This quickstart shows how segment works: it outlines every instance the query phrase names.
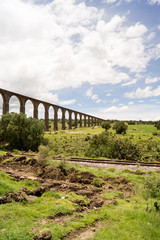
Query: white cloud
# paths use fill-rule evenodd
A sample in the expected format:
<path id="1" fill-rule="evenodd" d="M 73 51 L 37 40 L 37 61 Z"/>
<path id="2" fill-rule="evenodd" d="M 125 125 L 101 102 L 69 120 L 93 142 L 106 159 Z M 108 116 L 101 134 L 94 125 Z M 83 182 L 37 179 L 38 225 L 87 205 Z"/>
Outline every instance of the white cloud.
<path id="1" fill-rule="evenodd" d="M 128 102 L 129 105 L 133 105 L 135 103 L 133 102 Z"/>
<path id="2" fill-rule="evenodd" d="M 160 5 L 160 0 L 148 0 L 149 4 L 153 5 L 156 4 Z"/>
<path id="3" fill-rule="evenodd" d="M 110 119 L 127 120 L 144 120 L 148 121 L 151 120 L 153 121 L 160 120 L 160 111 L 157 111 L 157 108 L 156 104 L 148 104 L 142 103 L 144 104 L 137 103 L 139 104 L 130 105 L 127 111 L 127 107 L 126 110 L 124 108 L 125 111 L 118 111 L 118 113 L 116 108 L 111 108 L 109 109 L 111 110 L 106 112 L 104 109 L 100 109 L 99 112 L 98 116 L 104 119 Z"/>
<path id="4" fill-rule="evenodd" d="M 152 77 L 148 77 L 145 79 L 145 83 L 148 84 L 154 83 L 160 81 L 160 78 L 158 77 L 150 78 Z"/>
<path id="5" fill-rule="evenodd" d="M 112 95 L 109 93 L 106 94 L 107 98 L 108 97 Z"/>
<path id="6" fill-rule="evenodd" d="M 72 105 L 77 101 L 74 99 L 70 99 L 72 100 L 68 100 L 60 101 L 61 106 L 62 105 Z"/>
<path id="7" fill-rule="evenodd" d="M 115 106 L 114 106 L 107 108 L 103 110 L 101 110 L 102 112 L 107 113 L 116 113 L 128 111 L 129 107 L 128 109 L 128 106 L 123 106 L 119 108 Z"/>
<path id="8" fill-rule="evenodd" d="M 110 4 L 114 4 L 119 5 L 123 2 L 127 2 L 128 3 L 132 1 L 133 0 L 103 0 L 104 3 Z"/>
<path id="9" fill-rule="evenodd" d="M 126 83 L 121 84 L 121 86 L 129 86 L 135 84 L 137 81 L 137 79 L 134 79 Z"/>
<path id="10" fill-rule="evenodd" d="M 152 87 L 150 86 L 147 87 L 143 89 L 139 88 L 136 89 L 136 91 L 133 91 L 125 93 L 125 97 L 133 99 L 136 98 L 142 98 L 155 97 L 160 96 L 160 86 L 159 86 L 156 88 L 152 90 Z"/>
<path id="11" fill-rule="evenodd" d="M 51 94 L 52 90 L 62 89 L 68 87 L 79 87 L 85 82 L 92 84 L 114 84 L 130 82 L 129 72 L 136 74 L 144 71 L 148 63 L 153 56 L 158 58 L 160 49 L 158 44 L 156 50 L 148 53 L 147 47 L 145 41 L 147 32 L 147 28 L 142 24 L 138 23 L 132 26 L 126 26 L 127 19 L 123 16 L 116 15 L 106 23 L 103 19 L 103 12 L 97 8 L 88 6 L 83 2 L 78 2 L 75 0 L 55 0 L 51 3 L 38 5 L 34 4 L 34 1 L 10 0 L 0 1 L 0 60 L 1 64 L 0 73 L 0 86 L 6 89 L 39 98 L 43 95 L 43 100 L 51 99 L 52 101 L 56 101 L 56 96 Z M 127 69 L 127 74 L 123 69 Z"/>
<path id="12" fill-rule="evenodd" d="M 86 91 L 86 96 L 89 98 L 91 98 L 93 94 L 92 90 L 93 92 L 93 88 L 91 88 Z"/>
<path id="13" fill-rule="evenodd" d="M 119 102 L 119 99 L 116 99 L 116 98 L 112 100 L 112 104 L 113 103 Z"/>
<path id="14" fill-rule="evenodd" d="M 91 88 L 87 90 L 85 94 L 87 97 L 91 99 L 97 103 L 101 103 L 102 102 L 101 98 L 100 100 L 97 94 L 93 94 L 93 88 Z"/>

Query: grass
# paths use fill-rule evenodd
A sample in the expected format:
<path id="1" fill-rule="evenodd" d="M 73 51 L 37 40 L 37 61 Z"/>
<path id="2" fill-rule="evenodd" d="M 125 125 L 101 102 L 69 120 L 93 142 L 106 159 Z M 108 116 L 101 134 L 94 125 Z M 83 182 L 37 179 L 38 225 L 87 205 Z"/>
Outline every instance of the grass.
<path id="1" fill-rule="evenodd" d="M 10 192 L 16 192 L 20 189 L 19 188 L 23 187 L 27 187 L 29 190 L 33 189 L 38 186 L 38 183 L 36 182 L 34 182 L 30 180 L 26 180 L 18 182 L 11 179 L 11 177 L 7 175 L 3 172 L 0 172 L 0 196 L 2 196 Z"/>
<path id="2" fill-rule="evenodd" d="M 73 164 L 72 165 L 66 164 L 66 168 L 73 167 L 77 170 L 82 171 L 87 171 L 93 173 L 96 177 L 96 184 L 99 184 L 101 177 L 122 177 L 133 183 L 134 187 L 134 195 L 130 198 L 125 198 L 122 191 L 116 190 L 109 192 L 104 190 L 102 194 L 105 200 L 117 200 L 117 205 L 105 205 L 98 209 L 94 209 L 82 212 L 77 212 L 77 207 L 76 200 L 83 200 L 87 205 L 91 201 L 82 195 L 78 195 L 74 192 L 64 193 L 53 191 L 48 191 L 31 203 L 11 203 L 0 205 L 0 240 L 31 240 L 36 233 L 43 229 L 50 229 L 52 233 L 54 240 L 59 240 L 72 231 L 76 231 L 80 229 L 84 230 L 86 227 L 91 226 L 98 220 L 104 222 L 104 227 L 95 234 L 92 240 L 100 240 L 106 239 L 113 240 L 133 240 L 137 239 L 144 240 L 160 240 L 160 212 L 155 210 L 154 202 L 160 200 L 155 198 L 147 201 L 142 194 L 144 181 L 147 176 L 153 176 L 153 178 L 160 175 L 160 171 L 155 172 L 149 171 L 144 173 L 138 170 L 135 175 L 128 169 L 117 172 L 115 168 L 105 169 L 93 169 Z M 85 150 L 89 144 L 89 140 L 85 141 L 86 137 L 92 137 L 93 134 L 98 134 L 104 130 L 103 128 L 86 128 L 76 129 L 47 133 L 45 135 L 50 141 L 56 154 L 62 154 L 65 156 L 85 157 Z M 151 134 L 157 131 L 152 125 L 128 125 L 127 135 L 118 137 L 129 137 L 134 143 L 139 144 L 142 149 L 142 157 L 150 156 L 147 160 L 158 160 L 159 148 L 160 136 Z M 18 191 L 20 187 L 27 187 L 27 189 L 33 189 L 39 185 L 35 182 L 30 180 L 17 182 L 3 172 L 0 172 L 0 197 L 9 192 Z M 63 224 L 56 224 L 53 219 L 58 212 L 68 217 Z M 6 165 L 11 159 L 4 159 Z M 6 151 L 0 151 L 0 155 L 4 155 Z M 13 154 L 20 154 L 17 150 Z M 149 203 L 149 208 L 147 211 L 147 203 Z M 56 165 L 60 163 L 52 162 Z M 91 240 L 89 238 L 85 240 Z M 52 216 L 52 218 L 47 217 Z"/>

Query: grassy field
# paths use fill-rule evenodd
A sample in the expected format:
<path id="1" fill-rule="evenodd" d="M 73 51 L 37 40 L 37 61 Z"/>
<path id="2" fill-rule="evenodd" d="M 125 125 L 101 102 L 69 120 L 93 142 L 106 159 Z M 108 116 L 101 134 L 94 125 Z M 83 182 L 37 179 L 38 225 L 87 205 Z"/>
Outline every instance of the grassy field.
<path id="1" fill-rule="evenodd" d="M 0 239 L 19 240 L 31 240 L 36 233 L 44 229 L 50 229 L 54 240 L 59 240 L 71 233 L 83 231 L 82 232 L 88 231 L 90 226 L 95 226 L 97 221 L 101 222 L 102 228 L 94 233 L 91 238 L 85 238 L 88 240 L 96 240 L 111 239 L 115 240 L 119 239 L 124 240 L 133 239 L 139 239 L 156 240 L 160 239 L 160 230 L 159 226 L 160 222 L 160 212 L 155 209 L 154 205 L 155 199 L 151 198 L 146 200 L 142 194 L 143 184 L 144 180 L 147 175 L 137 175 L 133 174 L 128 171 L 112 172 L 109 170 L 98 170 L 75 166 L 74 167 L 82 171 L 86 170 L 94 174 L 98 177 L 110 177 L 114 178 L 118 177 L 122 177 L 129 180 L 134 186 L 134 190 L 131 197 L 125 197 L 122 191 L 115 191 L 111 192 L 103 191 L 103 195 L 104 199 L 115 201 L 116 204 L 104 205 L 102 207 L 93 209 L 86 209 L 86 211 L 78 212 L 76 211 L 77 207 L 74 200 L 83 200 L 87 203 L 89 199 L 81 195 L 78 195 L 73 192 L 65 193 L 54 191 L 48 191 L 31 203 L 27 202 L 13 202 L 1 205 L 0 206 Z M 31 181 L 29 182 L 22 181 L 18 182 L 12 179 L 5 174 L 1 172 L 0 177 L 1 188 L 4 189 L 4 181 L 5 183 L 5 190 L 0 192 L 1 196 L 10 191 L 17 191 L 20 187 L 24 186 L 31 189 L 38 185 Z M 60 222 L 53 221 L 57 214 L 61 213 L 63 217 Z M 151 173 L 155 176 L 160 176 L 159 173 Z M 65 238 L 69 240 L 73 238 Z"/>
<path id="2" fill-rule="evenodd" d="M 88 128 L 81 128 L 69 130 L 53 132 L 44 134 L 46 135 L 44 136 L 49 139 L 50 143 L 52 143 L 52 147 L 56 153 L 57 154 L 66 154 L 70 156 L 83 157 L 85 157 L 85 154 L 86 150 L 89 146 L 89 140 L 94 134 L 98 134 L 104 131 L 105 130 L 100 127 L 92 127 Z M 160 161 L 160 131 L 156 129 L 153 125 L 128 125 L 128 129 L 126 134 L 124 135 L 118 135 L 119 138 L 129 138 L 133 143 L 138 145 L 141 151 L 141 159 L 139 160 L 146 161 Z M 110 129 L 109 132 L 111 132 L 115 134 L 114 130 Z"/>
<path id="3" fill-rule="evenodd" d="M 40 196 L 30 201 L 13 201 L 0 205 L 0 240 L 32 240 L 34 236 L 43 230 L 50 229 L 54 240 L 72 240 L 76 239 L 79 240 L 83 239 L 88 240 L 133 240 L 137 239 L 144 240 L 160 240 L 160 211 L 154 207 L 155 201 L 160 207 L 160 194 L 159 190 L 160 184 L 160 171 L 155 172 L 151 171 L 145 172 L 140 171 L 134 172 L 127 169 L 122 171 L 117 171 L 113 168 L 107 170 L 86 168 L 78 165 L 70 165 L 66 163 L 62 166 L 67 171 L 73 171 L 78 171 L 78 179 L 82 173 L 87 172 L 94 174 L 95 178 L 103 182 L 102 186 L 96 187 L 91 184 L 82 183 L 83 186 L 89 189 L 96 188 L 100 193 L 96 195 L 96 198 L 101 197 L 105 203 L 102 206 L 90 207 L 94 202 L 94 198 L 78 193 L 73 190 L 67 191 L 59 189 L 60 190 L 49 189 Z M 105 129 L 94 127 L 53 132 L 45 134 L 57 155 L 85 157 L 85 149 L 89 146 L 89 139 L 95 134 L 101 133 Z M 140 145 L 142 152 L 142 156 L 147 160 L 159 161 L 160 137 L 159 132 L 151 125 L 129 125 L 128 130 L 126 135 L 118 136 L 121 138 L 128 138 L 135 143 Z M 11 192 L 18 193 L 22 187 L 32 191 L 41 185 L 37 181 L 16 179 L 9 176 L 0 170 L 0 203 L 2 197 Z M 12 167 L 20 166 L 20 162 L 14 163 L 10 159 L 6 159 L 1 162 L 0 167 L 5 169 L 8 163 Z M 158 195 L 149 195 L 150 190 L 145 190 L 144 186 L 146 179 L 151 177 L 154 184 L 150 185 L 150 189 Z M 52 161 L 53 166 L 59 168 L 60 163 Z M 0 156 L 4 155 L 6 152 L 4 149 L 0 151 Z M 19 156 L 17 150 L 12 154 Z M 68 178 L 65 184 L 70 185 Z M 129 188 L 133 191 L 128 195 Z M 42 182 L 46 182 L 44 178 L 41 178 Z M 30 171 L 26 164 L 26 170 Z M 153 181 L 157 178 L 157 183 Z M 37 175 L 40 173 L 38 168 Z M 65 185 L 64 181 L 61 186 Z M 43 171 L 46 168 L 42 167 Z"/>

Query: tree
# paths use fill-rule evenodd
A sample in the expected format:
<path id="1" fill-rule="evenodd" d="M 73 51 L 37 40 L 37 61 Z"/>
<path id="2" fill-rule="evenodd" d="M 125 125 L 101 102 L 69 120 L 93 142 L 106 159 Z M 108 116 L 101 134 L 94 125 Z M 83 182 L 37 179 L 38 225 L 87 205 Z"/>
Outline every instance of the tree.
<path id="1" fill-rule="evenodd" d="M 160 120 L 155 123 L 155 127 L 159 130 L 160 130 Z"/>
<path id="2" fill-rule="evenodd" d="M 126 131 L 128 127 L 124 122 L 120 121 L 118 122 L 117 122 L 113 125 L 113 129 L 116 130 L 117 135 L 118 134 L 122 134 L 122 133 L 126 134 Z"/>
<path id="3" fill-rule="evenodd" d="M 2 116 L 0 120 L 0 138 L 2 142 L 8 143 L 11 148 L 16 149 L 28 151 L 29 149 L 33 151 L 37 151 L 39 146 L 41 143 L 43 139 L 44 131 L 44 122 L 40 120 L 31 117 L 27 118 L 25 114 L 19 113 L 21 114 L 13 113 L 6 113 L 8 114 Z"/>
<path id="4" fill-rule="evenodd" d="M 102 122 L 101 127 L 105 129 L 106 131 L 110 129 L 111 127 L 110 123 L 106 121 L 107 122 Z"/>

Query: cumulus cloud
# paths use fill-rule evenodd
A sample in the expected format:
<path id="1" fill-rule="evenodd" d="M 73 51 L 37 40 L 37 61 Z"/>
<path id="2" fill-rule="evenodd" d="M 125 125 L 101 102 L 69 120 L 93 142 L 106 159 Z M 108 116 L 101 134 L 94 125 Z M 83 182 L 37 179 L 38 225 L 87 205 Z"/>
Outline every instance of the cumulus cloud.
<path id="1" fill-rule="evenodd" d="M 153 5 L 156 4 L 160 5 L 160 0 L 148 0 L 149 4 Z"/>
<path id="2" fill-rule="evenodd" d="M 129 74 L 130 72 L 136 74 L 144 71 L 148 63 L 153 56 L 159 57 L 160 49 L 158 44 L 155 52 L 149 53 L 146 49 L 145 37 L 148 31 L 146 27 L 142 23 L 137 23 L 132 26 L 127 26 L 125 23 L 127 19 L 123 16 L 114 15 L 107 23 L 103 19 L 103 11 L 97 8 L 87 6 L 84 1 L 78 2 L 75 0 L 56 0 L 47 4 L 35 4 L 35 1 L 25 0 L 27 1 L 17 0 L 0 1 L 0 61 L 1 65 L 0 72 L 0 86 L 6 89 L 39 98 L 42 95 L 44 101 L 48 99 L 56 101 L 57 97 L 51 91 L 68 87 L 79 87 L 85 82 L 92 84 L 108 84 L 129 83 L 131 80 Z M 100 101 L 95 95 L 93 100 Z M 127 69 L 127 73 L 124 69 Z"/>
<path id="3" fill-rule="evenodd" d="M 148 76 L 145 80 L 145 83 L 148 84 L 154 83 L 160 81 L 160 78 L 158 77 L 153 77 L 155 78 L 149 77 Z"/>
<path id="4" fill-rule="evenodd" d="M 126 111 L 124 108 L 125 111 L 122 111 L 116 112 L 118 110 L 112 107 L 111 109 L 110 107 L 110 111 L 105 112 L 104 109 L 100 109 L 99 111 L 99 115 L 101 118 L 108 119 L 128 120 L 143 120 L 150 121 L 148 120 L 156 121 L 160 119 L 160 114 L 157 113 L 157 107 L 155 103 L 153 104 L 148 104 L 142 103 L 144 104 L 139 103 L 138 104 L 130 105 L 128 109 L 126 107 Z"/>
<path id="5" fill-rule="evenodd" d="M 133 99 L 136 98 L 142 98 L 155 97 L 160 96 L 160 86 L 156 87 L 158 88 L 152 89 L 152 87 L 151 86 L 147 86 L 147 87 L 143 89 L 139 88 L 136 89 L 136 91 L 133 91 L 125 93 L 125 97 Z"/>
<path id="6" fill-rule="evenodd" d="M 123 106 L 119 108 L 115 106 L 110 107 L 103 110 L 102 111 L 106 113 L 116 113 L 128 111 L 129 107 L 127 106 Z"/>

